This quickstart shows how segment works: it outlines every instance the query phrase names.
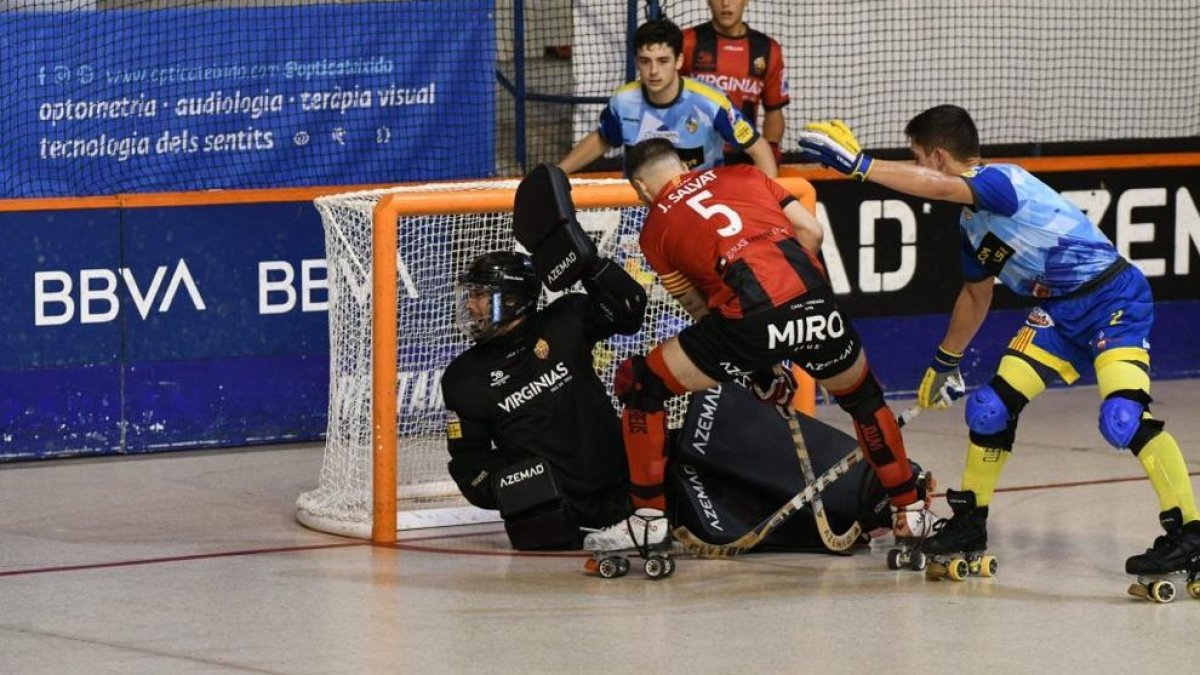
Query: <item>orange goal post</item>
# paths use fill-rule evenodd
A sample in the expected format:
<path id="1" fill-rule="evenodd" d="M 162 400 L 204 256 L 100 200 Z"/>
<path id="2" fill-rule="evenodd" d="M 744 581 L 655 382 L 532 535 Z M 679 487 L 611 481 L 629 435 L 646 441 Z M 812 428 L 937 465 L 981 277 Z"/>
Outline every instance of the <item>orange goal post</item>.
<path id="1" fill-rule="evenodd" d="M 447 471 L 446 414 L 441 398 L 440 375 L 450 360 L 471 344 L 454 329 L 452 283 L 477 255 L 494 250 L 519 250 L 510 226 L 517 180 L 417 185 L 317 197 L 325 233 L 329 291 L 330 385 L 326 446 L 317 487 L 297 497 L 296 519 L 313 529 L 385 543 L 395 542 L 398 529 L 499 520 L 498 514 L 472 508 L 461 497 Z M 691 322 L 680 306 L 660 287 L 635 244 L 645 211 L 628 182 L 616 179 L 572 179 L 572 194 L 581 224 L 595 240 L 600 254 L 614 259 L 647 288 L 650 299 L 644 328 L 635 336 L 615 336 L 594 349 L 594 364 L 611 395 L 612 371 L 624 356 L 645 352 Z M 807 179 L 792 176 L 777 179 L 811 211 L 815 210 L 815 191 Z M 796 407 L 812 413 L 815 395 L 813 382 L 804 376 Z M 678 397 L 670 405 L 672 425 L 681 423 L 685 397 Z M 543 303 L 553 299 L 543 290 Z"/>

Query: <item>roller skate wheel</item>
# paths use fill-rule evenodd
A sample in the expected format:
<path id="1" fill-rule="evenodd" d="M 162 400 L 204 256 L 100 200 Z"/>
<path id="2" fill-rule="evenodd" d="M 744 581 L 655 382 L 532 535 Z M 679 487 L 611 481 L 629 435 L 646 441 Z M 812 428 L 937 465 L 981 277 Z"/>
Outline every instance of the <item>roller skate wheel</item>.
<path id="1" fill-rule="evenodd" d="M 666 567 L 663 577 L 668 577 L 672 575 L 675 570 L 675 563 L 672 557 L 664 557 L 664 563 Z"/>
<path id="2" fill-rule="evenodd" d="M 994 556 L 988 555 L 980 557 L 979 564 L 979 569 L 978 574 L 984 577 L 994 577 L 998 570 L 998 561 Z"/>
<path id="3" fill-rule="evenodd" d="M 614 557 L 607 557 L 599 560 L 596 567 L 596 571 L 599 576 L 606 579 L 616 578 L 622 575 L 621 566 L 622 559 Z"/>
<path id="4" fill-rule="evenodd" d="M 1176 593 L 1174 585 L 1171 581 L 1165 580 L 1160 580 L 1152 583 L 1149 589 L 1151 598 L 1156 602 L 1161 603 L 1170 603 L 1174 598 Z"/>
<path id="5" fill-rule="evenodd" d="M 1187 590 L 1191 598 L 1200 600 L 1200 580 L 1196 580 L 1190 582 L 1187 586 Z"/>
<path id="6" fill-rule="evenodd" d="M 889 570 L 898 570 L 904 566 L 900 560 L 902 552 L 900 549 L 890 549 L 887 554 L 886 563 Z"/>
<path id="7" fill-rule="evenodd" d="M 970 566 L 965 559 L 957 558 L 949 562 L 947 569 L 949 578 L 955 581 L 963 581 L 970 573 Z"/>
<path id="8" fill-rule="evenodd" d="M 651 555 L 644 561 L 644 571 L 647 576 L 652 579 L 656 579 L 665 578 L 668 574 L 668 567 L 667 558 L 657 555 Z"/>
<path id="9" fill-rule="evenodd" d="M 926 568 L 927 560 L 925 554 L 919 551 L 915 551 L 910 556 L 908 562 L 909 568 L 914 571 L 921 571 Z"/>
<path id="10" fill-rule="evenodd" d="M 630 568 L 630 564 L 628 559 L 622 557 L 617 559 L 619 568 L 617 576 L 624 576 L 629 572 Z"/>

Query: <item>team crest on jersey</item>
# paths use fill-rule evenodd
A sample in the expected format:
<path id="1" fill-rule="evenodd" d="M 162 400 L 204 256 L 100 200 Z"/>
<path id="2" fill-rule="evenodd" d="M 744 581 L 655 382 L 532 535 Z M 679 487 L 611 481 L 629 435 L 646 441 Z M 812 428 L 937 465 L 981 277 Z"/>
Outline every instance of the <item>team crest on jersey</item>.
<path id="1" fill-rule="evenodd" d="M 549 345 L 545 339 L 539 338 L 536 342 L 533 351 L 536 357 L 543 360 L 548 358 L 550 351 Z"/>
<path id="2" fill-rule="evenodd" d="M 761 76 L 765 72 L 766 66 L 766 62 L 765 57 L 761 56 L 755 58 L 752 65 L 754 74 Z"/>
<path id="3" fill-rule="evenodd" d="M 1049 314 L 1039 307 L 1032 310 L 1027 317 L 1025 323 L 1029 326 L 1035 328 L 1047 328 L 1055 326 L 1052 318 Z"/>
<path id="4" fill-rule="evenodd" d="M 754 135 L 755 132 L 752 126 L 743 120 L 737 123 L 734 129 L 734 136 L 738 143 L 743 145 L 747 144 Z"/>
<path id="5" fill-rule="evenodd" d="M 689 116 L 685 123 L 685 127 L 688 133 L 695 133 L 699 126 L 699 122 L 694 118 L 696 117 Z"/>
<path id="6" fill-rule="evenodd" d="M 447 438 L 451 440 L 456 440 L 462 438 L 461 422 L 458 416 L 452 411 L 447 412 L 446 432 Z"/>

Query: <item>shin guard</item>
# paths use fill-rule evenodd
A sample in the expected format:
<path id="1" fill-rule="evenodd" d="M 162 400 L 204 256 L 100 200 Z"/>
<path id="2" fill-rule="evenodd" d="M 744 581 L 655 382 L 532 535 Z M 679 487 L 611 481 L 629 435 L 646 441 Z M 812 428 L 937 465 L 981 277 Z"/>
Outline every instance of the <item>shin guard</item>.
<path id="1" fill-rule="evenodd" d="M 631 497 L 634 508 L 651 508 L 665 510 L 664 476 L 667 459 L 667 415 L 665 409 L 665 400 L 678 392 L 670 385 L 679 383 L 670 374 L 662 360 L 660 349 L 654 349 L 647 358 L 634 357 L 623 362 L 617 369 L 614 392 L 624 404 L 622 415 L 622 432 L 631 478 Z M 660 376 L 657 370 L 662 370 L 667 377 Z"/>
<path id="2" fill-rule="evenodd" d="M 905 506 L 917 500 L 916 478 L 913 474 L 909 463 L 900 430 L 893 413 L 884 400 L 883 392 L 870 371 L 864 371 L 864 375 L 856 386 L 840 392 L 832 392 L 839 405 L 852 416 L 860 448 L 878 477 L 892 504 L 896 506 Z"/>

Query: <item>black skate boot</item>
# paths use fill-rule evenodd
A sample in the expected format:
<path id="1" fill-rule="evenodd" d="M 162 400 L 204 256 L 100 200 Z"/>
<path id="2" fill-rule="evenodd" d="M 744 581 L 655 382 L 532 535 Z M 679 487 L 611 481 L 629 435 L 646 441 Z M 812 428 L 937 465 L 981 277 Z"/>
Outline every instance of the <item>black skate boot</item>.
<path id="1" fill-rule="evenodd" d="M 1145 552 L 1128 558 L 1126 562 L 1126 574 L 1137 575 L 1138 579 L 1128 590 L 1130 595 L 1164 603 L 1172 601 L 1176 594 L 1175 582 L 1185 582 L 1189 595 L 1200 600 L 1200 580 L 1196 579 L 1200 571 L 1200 521 L 1192 521 L 1183 525 L 1181 510 L 1177 507 L 1160 513 L 1160 522 L 1166 533 L 1156 538 L 1152 547 Z"/>
<path id="2" fill-rule="evenodd" d="M 903 507 L 892 507 L 893 523 L 893 534 L 896 546 L 888 551 L 886 561 L 890 570 L 909 569 L 916 571 L 925 570 L 927 562 L 925 554 L 921 550 L 922 543 L 935 532 L 937 524 L 941 519 L 931 509 L 937 483 L 931 472 L 925 471 L 916 476 L 917 500 L 911 504 Z"/>
<path id="3" fill-rule="evenodd" d="M 930 558 L 926 572 L 927 578 L 935 580 L 947 577 L 961 582 L 969 575 L 994 576 L 999 566 L 994 556 L 986 555 L 987 541 L 986 521 L 988 516 L 988 506 L 977 507 L 975 495 L 972 491 L 948 490 L 946 497 L 953 511 L 952 517 L 935 525 L 936 532 L 922 544 L 921 550 Z"/>

